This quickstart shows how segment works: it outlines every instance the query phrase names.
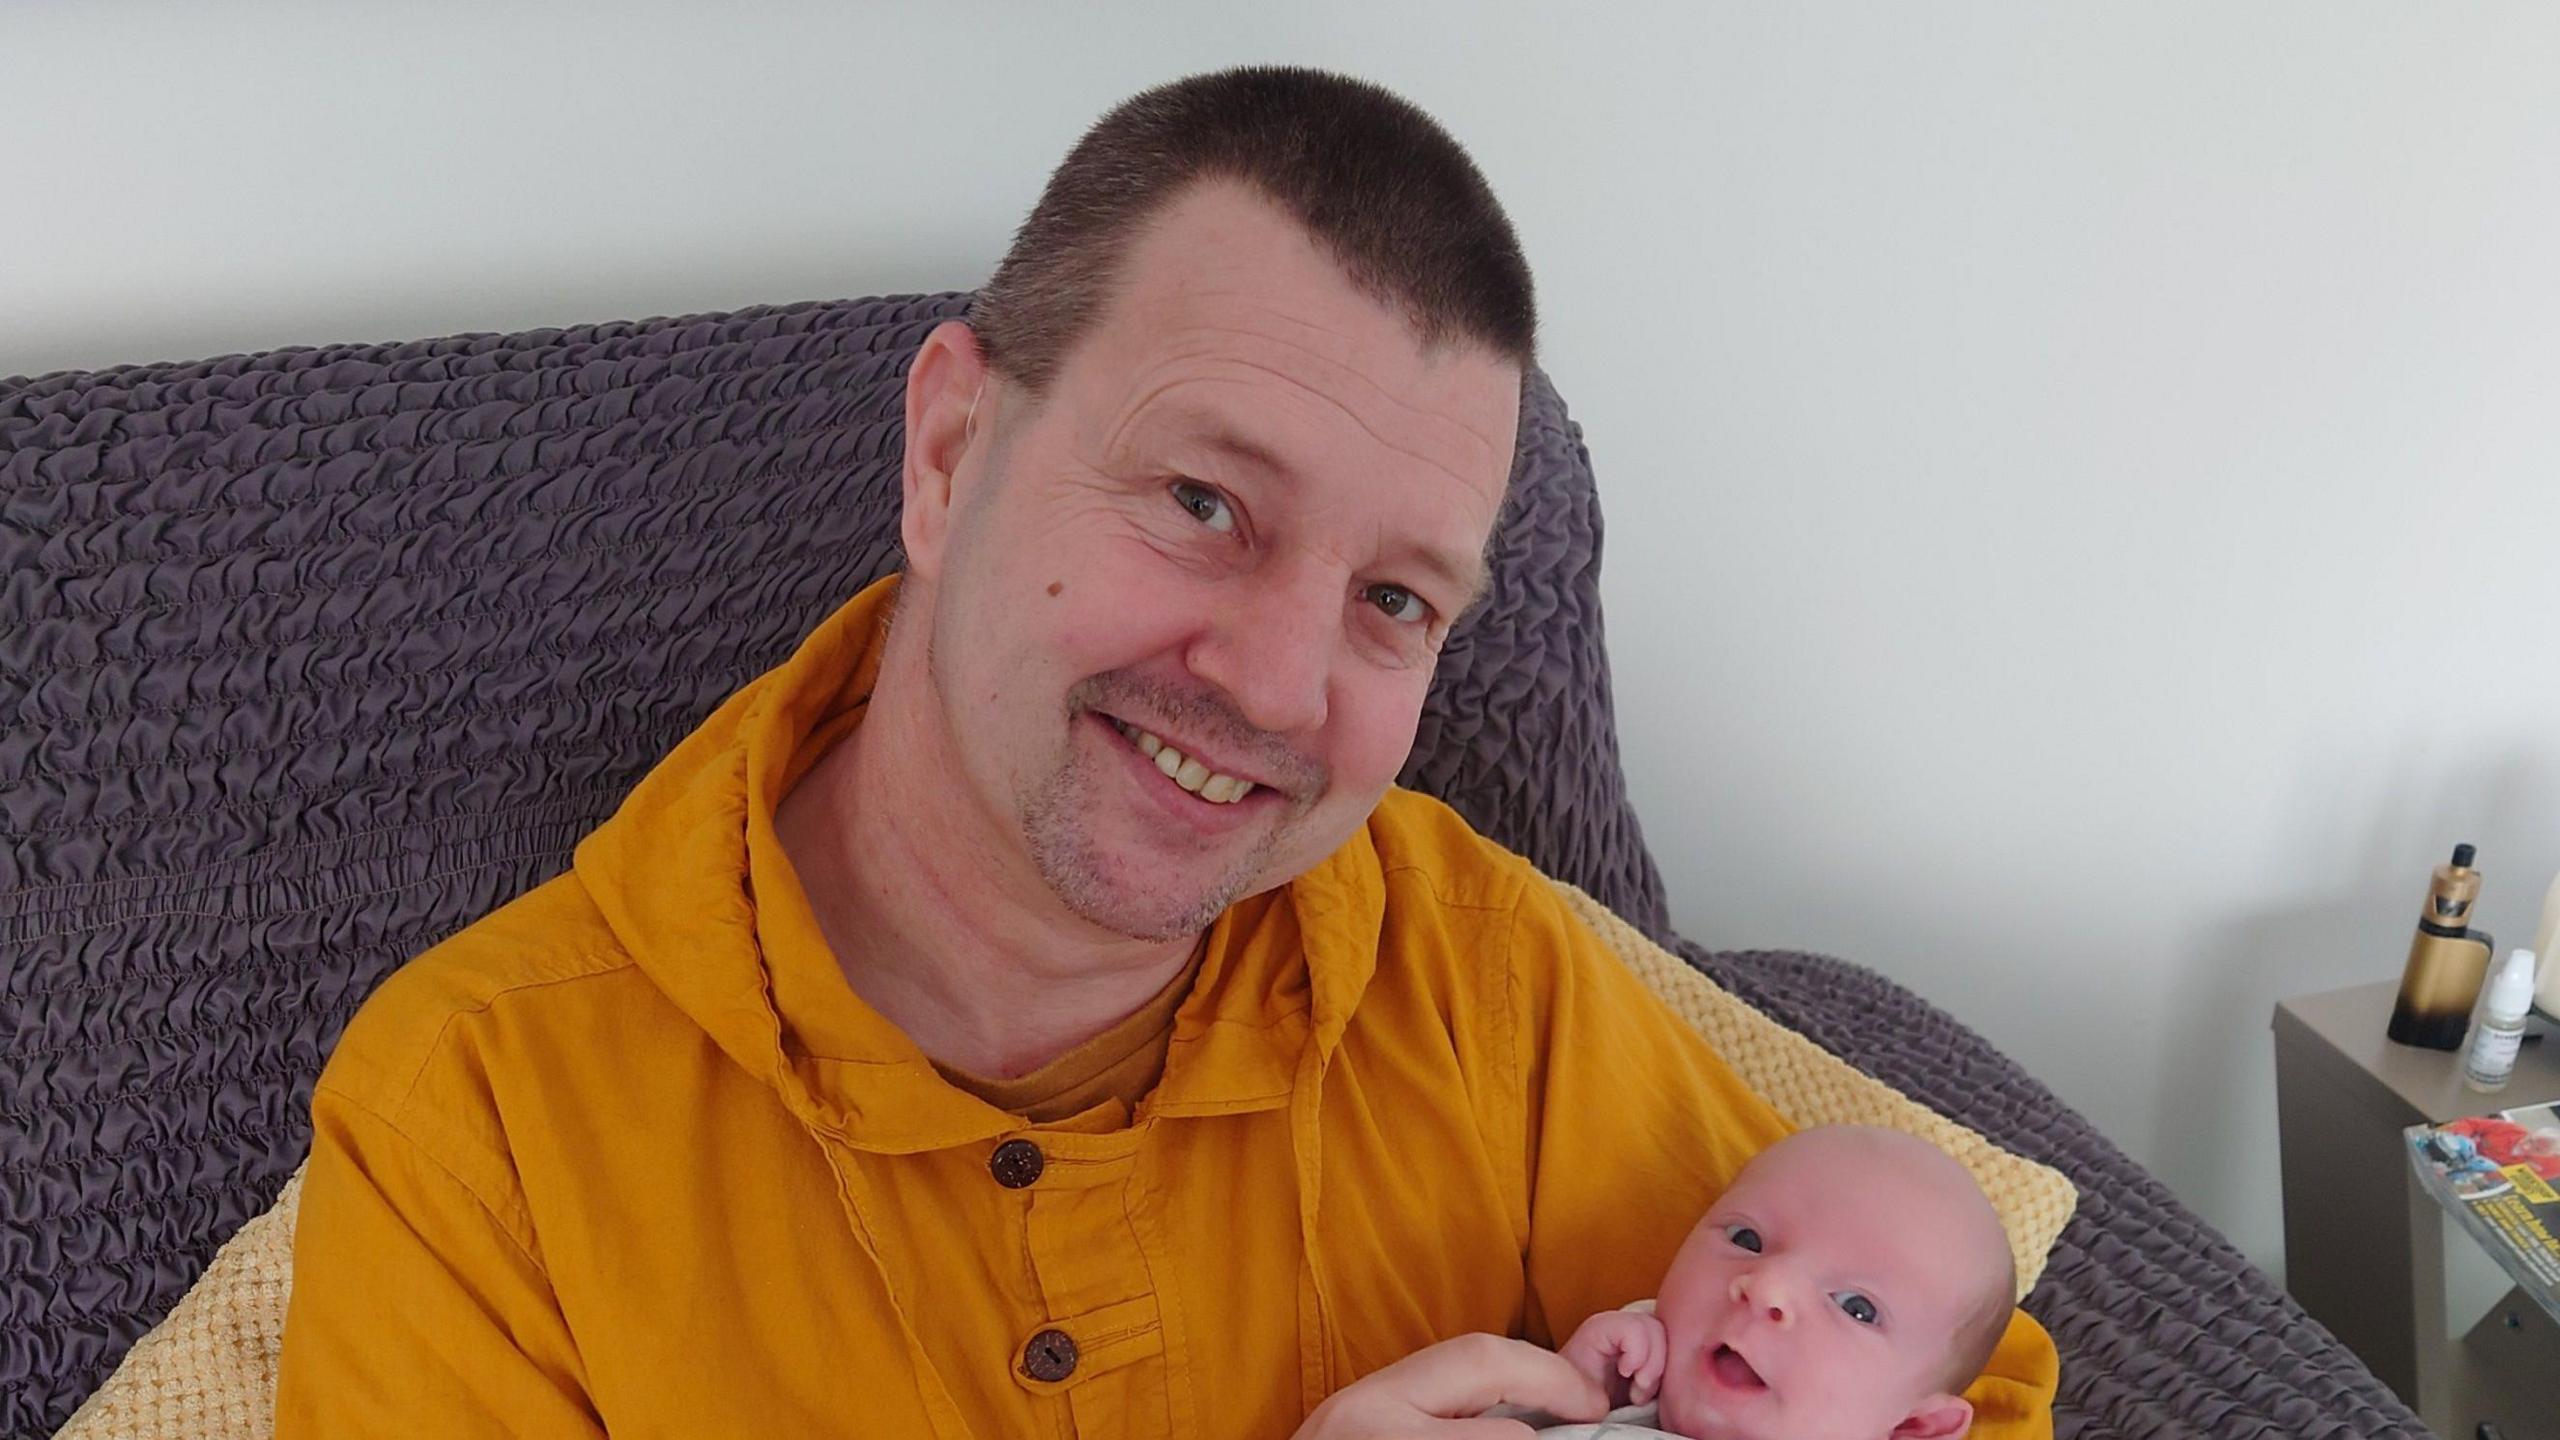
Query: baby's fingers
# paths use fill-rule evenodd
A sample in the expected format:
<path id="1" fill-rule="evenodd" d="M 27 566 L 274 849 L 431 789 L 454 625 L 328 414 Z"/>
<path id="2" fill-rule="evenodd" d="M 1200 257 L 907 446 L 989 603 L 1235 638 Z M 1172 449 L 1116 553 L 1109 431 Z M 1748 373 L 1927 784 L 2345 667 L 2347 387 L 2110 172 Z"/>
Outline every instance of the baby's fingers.
<path id="1" fill-rule="evenodd" d="M 1629 1374 L 1631 1385 L 1631 1403 L 1641 1404 L 1649 1402 L 1657 1392 L 1667 1363 L 1668 1353 L 1667 1337 L 1657 1330 L 1648 1328 L 1637 1341 L 1635 1347 L 1637 1364 Z"/>

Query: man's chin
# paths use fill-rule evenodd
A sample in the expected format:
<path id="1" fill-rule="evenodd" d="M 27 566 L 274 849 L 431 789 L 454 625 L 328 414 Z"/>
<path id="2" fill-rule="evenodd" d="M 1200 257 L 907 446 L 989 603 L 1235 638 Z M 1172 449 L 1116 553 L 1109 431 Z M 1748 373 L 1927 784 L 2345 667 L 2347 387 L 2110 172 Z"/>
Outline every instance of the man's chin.
<path id="1" fill-rule="evenodd" d="M 1149 942 L 1165 942 L 1196 935 L 1213 924 L 1233 900 L 1215 895 L 1200 896 L 1186 902 L 1176 898 L 1127 895 L 1062 884 L 1052 881 L 1052 888 L 1068 911 L 1099 928 L 1131 939 Z"/>
<path id="2" fill-rule="evenodd" d="M 1322 849 L 1310 854 L 1309 814 L 1301 805 L 1275 806 L 1229 833 L 1185 838 L 1173 832 L 1093 772 L 1070 770 L 1033 797 L 1021 810 L 1023 839 L 1040 875 L 1068 910 L 1100 928 L 1135 939 L 1161 942 L 1199 933 L 1235 902 L 1286 883 L 1324 859 L 1368 819 L 1365 809 Z"/>
<path id="3" fill-rule="evenodd" d="M 1238 899 L 1255 892 L 1258 867 L 1245 867 L 1242 874 L 1184 874 L 1161 864 L 1145 875 L 1131 873 L 1140 868 L 1094 852 L 1090 846 L 1044 847 L 1035 841 L 1031 849 L 1045 882 L 1067 910 L 1099 928 L 1140 941 L 1168 941 L 1199 934 Z"/>

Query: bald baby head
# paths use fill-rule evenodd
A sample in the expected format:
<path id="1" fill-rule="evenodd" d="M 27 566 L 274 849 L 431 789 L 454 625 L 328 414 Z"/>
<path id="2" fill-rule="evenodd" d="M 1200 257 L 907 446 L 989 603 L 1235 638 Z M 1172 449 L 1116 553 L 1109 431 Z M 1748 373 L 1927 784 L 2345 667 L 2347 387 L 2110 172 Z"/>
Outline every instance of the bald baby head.
<path id="1" fill-rule="evenodd" d="M 1965 1288 L 1959 1321 L 1951 1333 L 1946 1365 L 1939 1373 L 1939 1389 L 1959 1393 L 1979 1375 L 2005 1332 L 2014 1305 L 2016 1270 L 2007 1232 L 1999 1214 L 1965 1166 L 1937 1146 L 1908 1132 L 1875 1126 L 1838 1125 L 1812 1128 L 1787 1137 L 1751 1163 L 1756 1168 L 1777 1157 L 1780 1164 L 1800 1164 L 1829 1173 L 1839 1183 L 1874 1183 L 1902 1214 L 1896 1224 L 1917 1242 L 1949 1245 L 1974 1283 Z"/>
<path id="2" fill-rule="evenodd" d="M 1672 1356 L 1660 1396 L 1661 1429 L 1714 1440 L 1875 1440 L 1891 1434 L 1952 1440 L 1970 1425 L 1971 1407 L 1962 1396 L 2006 1331 L 2015 1284 L 2009 1244 L 2001 1219 L 1963 1165 L 1924 1140 L 1886 1128 L 1828 1125 L 1786 1136 L 1747 1164 L 1685 1242 L 1664 1280 L 1655 1304 Z"/>

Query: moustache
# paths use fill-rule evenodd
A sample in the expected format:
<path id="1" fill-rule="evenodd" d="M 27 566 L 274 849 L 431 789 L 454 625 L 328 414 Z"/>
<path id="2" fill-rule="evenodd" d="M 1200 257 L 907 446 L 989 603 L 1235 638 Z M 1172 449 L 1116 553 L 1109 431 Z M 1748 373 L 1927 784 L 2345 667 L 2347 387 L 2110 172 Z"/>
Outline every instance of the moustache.
<path id="1" fill-rule="evenodd" d="M 1067 695 L 1069 712 L 1096 711 L 1148 729 L 1168 729 L 1216 751 L 1220 758 L 1251 766 L 1262 778 L 1261 783 L 1304 802 L 1325 791 L 1329 782 L 1329 766 L 1301 754 L 1280 737 L 1251 724 L 1227 698 L 1213 690 L 1180 690 L 1159 681 L 1115 671 L 1093 676 L 1075 685 Z"/>

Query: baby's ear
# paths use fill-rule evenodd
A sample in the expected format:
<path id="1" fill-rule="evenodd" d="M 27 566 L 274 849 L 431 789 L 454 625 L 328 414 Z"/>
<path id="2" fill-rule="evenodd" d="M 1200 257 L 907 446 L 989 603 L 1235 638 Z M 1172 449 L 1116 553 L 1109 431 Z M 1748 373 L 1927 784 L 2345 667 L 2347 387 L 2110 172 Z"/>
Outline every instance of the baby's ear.
<path id="1" fill-rule="evenodd" d="M 1970 1403 L 1959 1396 L 1942 1393 L 1924 1399 L 1890 1433 L 1890 1440 L 1957 1440 L 1969 1430 L 1973 1412 Z"/>

